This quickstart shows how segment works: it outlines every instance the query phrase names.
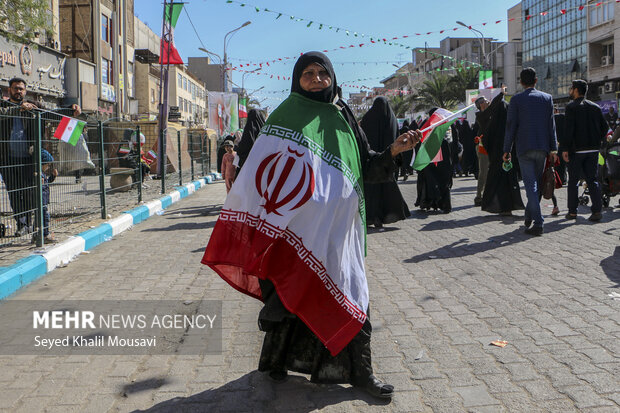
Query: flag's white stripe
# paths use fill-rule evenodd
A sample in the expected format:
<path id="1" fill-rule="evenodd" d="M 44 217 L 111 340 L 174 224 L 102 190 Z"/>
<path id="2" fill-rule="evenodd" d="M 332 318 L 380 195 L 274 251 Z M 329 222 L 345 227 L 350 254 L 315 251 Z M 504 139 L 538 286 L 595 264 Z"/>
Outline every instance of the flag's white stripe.
<path id="1" fill-rule="evenodd" d="M 419 131 L 423 133 L 429 130 L 441 125 L 454 119 L 460 114 L 474 107 L 475 105 L 476 104 L 472 104 L 462 109 L 443 119 L 438 122 L 427 127 Z"/>
<path id="2" fill-rule="evenodd" d="M 65 142 L 69 142 L 71 138 L 72 134 L 76 127 L 78 123 L 78 119 L 71 118 L 67 124 L 67 125 L 61 137 L 61 140 Z"/>

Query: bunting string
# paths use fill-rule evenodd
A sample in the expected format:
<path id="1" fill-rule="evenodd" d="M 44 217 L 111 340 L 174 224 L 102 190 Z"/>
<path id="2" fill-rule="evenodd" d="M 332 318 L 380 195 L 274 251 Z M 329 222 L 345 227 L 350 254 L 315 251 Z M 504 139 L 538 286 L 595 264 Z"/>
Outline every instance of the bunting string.
<path id="1" fill-rule="evenodd" d="M 576 11 L 581 12 L 589 8 L 600 7 L 604 5 L 619 3 L 620 0 L 606 0 L 595 3 L 585 4 L 565 9 L 555 9 L 551 11 L 545 11 L 534 14 L 530 14 L 516 18 L 499 19 L 491 22 L 486 22 L 470 25 L 466 27 L 455 27 L 451 28 L 391 37 L 375 36 L 370 36 L 366 34 L 311 20 L 306 18 L 298 17 L 282 12 L 260 7 L 255 5 L 235 0 L 226 0 L 226 4 L 237 4 L 241 7 L 247 7 L 252 8 L 257 12 L 264 12 L 276 14 L 276 20 L 284 16 L 294 21 L 307 23 L 306 27 L 316 27 L 320 30 L 324 28 L 338 32 L 342 32 L 349 36 L 367 38 L 367 42 L 323 50 L 324 54 L 325 53 L 352 48 L 368 46 L 372 44 L 379 44 L 400 46 L 406 49 L 414 49 L 414 47 L 395 42 L 395 40 L 399 40 L 435 34 L 442 34 L 452 32 L 463 29 L 472 29 L 476 27 L 515 21 L 528 21 L 535 17 L 539 17 L 565 15 L 572 11 Z M 251 65 L 256 66 L 269 65 L 275 63 L 292 59 L 297 59 L 298 56 L 291 57 L 289 56 L 258 63 L 250 63 L 245 66 Z M 238 67 L 244 67 L 242 64 Z"/>

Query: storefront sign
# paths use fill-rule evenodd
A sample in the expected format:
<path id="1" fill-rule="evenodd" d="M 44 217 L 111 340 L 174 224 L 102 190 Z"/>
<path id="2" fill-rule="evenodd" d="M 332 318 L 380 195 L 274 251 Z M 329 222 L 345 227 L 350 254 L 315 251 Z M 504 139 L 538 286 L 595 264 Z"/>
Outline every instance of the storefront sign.
<path id="1" fill-rule="evenodd" d="M 66 93 L 64 74 L 64 68 L 67 56 L 59 52 L 41 45 L 35 47 L 14 42 L 0 36 L 0 78 L 4 79 L 0 84 L 8 87 L 8 80 L 15 77 L 23 78 L 27 83 L 27 88 L 29 92 L 56 97 L 64 97 Z"/>
<path id="2" fill-rule="evenodd" d="M 115 102 L 116 100 L 115 90 L 113 86 L 103 83 L 101 85 L 101 99 L 111 102 Z"/>

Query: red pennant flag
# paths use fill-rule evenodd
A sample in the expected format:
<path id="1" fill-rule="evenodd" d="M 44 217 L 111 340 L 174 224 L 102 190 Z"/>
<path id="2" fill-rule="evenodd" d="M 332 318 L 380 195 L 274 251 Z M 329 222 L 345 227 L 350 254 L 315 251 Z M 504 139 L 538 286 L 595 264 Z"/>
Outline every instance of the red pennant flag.
<path id="1" fill-rule="evenodd" d="M 444 33 L 444 30 L 442 30 L 439 32 L 440 34 Z"/>
<path id="2" fill-rule="evenodd" d="M 586 7 L 584 5 L 580 5 L 582 6 L 579 6 L 578 10 L 581 11 Z"/>
<path id="3" fill-rule="evenodd" d="M 159 64 L 168 64 L 175 65 L 180 64 L 182 66 L 183 62 L 177 50 L 172 43 L 170 43 L 163 39 L 161 39 L 160 46 L 161 55 L 159 60 Z"/>
<path id="4" fill-rule="evenodd" d="M 567 13 L 567 10 L 566 9 L 561 9 L 560 11 L 562 15 L 563 13 L 563 15 Z"/>
<path id="5" fill-rule="evenodd" d="M 543 16 L 547 15 L 549 13 L 547 12 L 541 12 L 540 15 Z"/>
<path id="6" fill-rule="evenodd" d="M 595 6 L 598 6 L 602 5 L 602 2 L 598 2 Z"/>
<path id="7" fill-rule="evenodd" d="M 502 21 L 500 20 L 499 20 L 494 23 L 498 24 Z"/>

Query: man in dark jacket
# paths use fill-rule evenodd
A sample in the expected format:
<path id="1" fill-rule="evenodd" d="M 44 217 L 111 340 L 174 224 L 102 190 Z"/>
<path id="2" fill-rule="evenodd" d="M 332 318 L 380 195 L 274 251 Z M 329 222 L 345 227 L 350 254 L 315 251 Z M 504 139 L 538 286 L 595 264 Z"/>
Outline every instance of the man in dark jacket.
<path id="1" fill-rule="evenodd" d="M 36 104 L 25 100 L 26 94 L 26 82 L 19 78 L 14 78 L 9 81 L 9 100 L 0 102 L 1 113 L 9 115 L 0 118 L 0 173 L 5 183 L 14 217 L 17 222 L 16 236 L 22 236 L 27 234 L 32 230 L 31 223 L 31 212 L 35 207 L 35 178 L 34 159 L 33 155 L 37 129 L 34 111 L 38 108 Z M 60 117 L 43 112 L 41 118 L 45 120 L 60 120 Z M 75 116 L 79 115 L 81 111 L 78 104 L 67 110 Z"/>
<path id="2" fill-rule="evenodd" d="M 535 88 L 537 82 L 536 71 L 532 68 L 524 68 L 519 75 L 524 91 L 512 97 L 508 108 L 503 160 L 507 163 L 511 158 L 511 153 L 514 144 L 519 158 L 519 165 L 527 197 L 527 203 L 525 215 L 526 234 L 539 236 L 543 234 L 543 219 L 540 207 L 540 184 L 546 159 L 550 156 L 553 165 L 557 158 L 557 146 L 552 96 Z"/>
<path id="3" fill-rule="evenodd" d="M 567 219 L 576 219 L 578 203 L 578 186 L 581 173 L 585 177 L 592 202 L 590 221 L 599 221 L 602 217 L 602 207 L 601 190 L 598 178 L 598 153 L 608 131 L 608 125 L 599 106 L 584 98 L 587 91 L 587 83 L 583 80 L 574 80 L 569 92 L 572 102 L 566 106 L 566 134 L 561 145 L 562 158 L 568 163 L 569 178 L 568 189 L 568 210 Z"/>

